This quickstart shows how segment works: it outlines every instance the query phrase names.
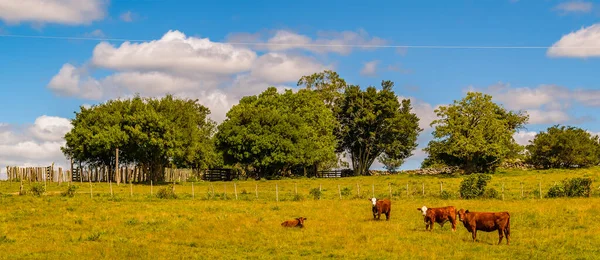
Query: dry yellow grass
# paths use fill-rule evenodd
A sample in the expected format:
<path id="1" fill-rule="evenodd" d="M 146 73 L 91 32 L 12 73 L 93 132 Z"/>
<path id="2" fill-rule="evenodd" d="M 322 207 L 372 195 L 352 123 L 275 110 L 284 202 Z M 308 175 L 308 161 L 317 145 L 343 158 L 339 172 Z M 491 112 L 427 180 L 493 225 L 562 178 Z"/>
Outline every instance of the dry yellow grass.
<path id="1" fill-rule="evenodd" d="M 54 192 L 66 190 L 66 185 L 48 184 L 49 194 L 42 197 L 7 195 L 18 191 L 18 184 L 0 183 L 0 244 L 0 259 L 212 259 L 216 258 L 235 259 L 349 258 L 353 259 L 442 258 L 475 259 L 596 259 L 600 252 L 600 202 L 597 189 L 598 169 L 574 171 L 511 172 L 494 175 L 490 185 L 500 191 L 503 182 L 505 187 L 505 200 L 461 200 L 454 198 L 448 200 L 439 198 L 439 180 L 444 181 L 444 190 L 456 194 L 461 178 L 440 178 L 432 176 L 385 176 L 348 178 L 332 180 L 313 179 L 235 182 L 239 198 L 235 199 L 233 183 L 226 183 L 227 199 L 223 196 L 224 183 L 194 182 L 194 199 L 191 194 L 191 182 L 175 186 L 179 199 L 168 200 L 150 197 L 150 187 L 146 185 L 133 185 L 134 196 L 130 197 L 130 185 L 113 186 L 113 198 L 108 184 L 93 184 L 94 197 L 90 200 L 88 183 L 83 183 L 74 198 L 62 197 Z M 511 215 L 511 245 L 496 245 L 498 232 L 478 232 L 478 242 L 472 242 L 470 235 L 460 223 L 456 232 L 451 232 L 449 222 L 442 229 L 437 223 L 432 232 L 426 232 L 423 220 L 416 208 L 424 205 L 432 207 L 450 205 L 475 211 L 509 211 Z M 544 193 L 555 182 L 565 178 L 585 175 L 594 178 L 595 194 L 590 198 L 552 199 L 537 199 L 534 193 L 541 179 Z M 377 197 L 388 196 L 391 182 L 393 196 L 391 221 L 373 221 L 368 198 L 374 183 Z M 280 227 L 282 221 L 301 216 L 307 217 L 304 229 Z M 323 191 L 322 199 L 316 201 L 308 192 L 321 186 Z M 524 182 L 525 198 L 520 197 L 520 182 Z M 279 192 L 279 202 L 275 201 L 275 183 Z M 356 183 L 360 184 L 361 196 L 356 195 Z M 338 183 L 344 196 L 339 200 Z M 422 182 L 426 188 L 426 195 L 422 196 Z M 259 195 L 256 200 L 255 188 L 258 184 Z M 164 187 L 154 186 L 153 193 Z M 212 199 L 212 185 L 217 195 Z M 408 197 L 405 190 L 407 182 L 409 187 Z M 300 197 L 295 195 L 296 186 Z"/>

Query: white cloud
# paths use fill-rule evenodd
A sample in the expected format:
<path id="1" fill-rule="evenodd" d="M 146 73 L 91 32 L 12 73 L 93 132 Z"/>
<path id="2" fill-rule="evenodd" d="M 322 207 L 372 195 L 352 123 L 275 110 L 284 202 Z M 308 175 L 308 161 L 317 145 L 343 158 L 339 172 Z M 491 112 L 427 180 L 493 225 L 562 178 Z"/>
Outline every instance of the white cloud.
<path id="1" fill-rule="evenodd" d="M 0 163 L 5 165 L 0 165 L 0 172 L 5 174 L 6 170 L 5 166 L 47 166 L 54 162 L 57 167 L 66 167 L 67 161 L 59 148 L 65 144 L 64 136 L 72 127 L 69 120 L 65 118 L 43 115 L 35 119 L 34 124 L 28 125 L 18 125 L 0 124 Z"/>
<path id="2" fill-rule="evenodd" d="M 516 143 L 522 145 L 528 145 L 530 140 L 533 140 L 537 134 L 537 132 L 529 131 L 519 131 L 514 134 L 513 135 L 513 139 L 514 137 Z"/>
<path id="3" fill-rule="evenodd" d="M 412 112 L 416 114 L 419 119 L 419 127 L 425 130 L 421 135 L 427 134 L 425 133 L 432 128 L 430 125 L 432 121 L 436 120 L 438 115 L 434 112 L 440 105 L 434 106 L 424 101 L 417 99 L 413 97 L 407 97 L 399 96 L 398 98 L 400 102 L 404 99 L 410 99 L 412 108 Z"/>
<path id="4" fill-rule="evenodd" d="M 91 32 L 87 33 L 84 34 L 85 38 L 86 37 L 103 38 L 106 38 L 106 36 L 102 30 L 98 29 L 95 30 Z"/>
<path id="5" fill-rule="evenodd" d="M 274 83 L 280 83 L 296 81 L 305 75 L 308 75 L 328 69 L 332 69 L 332 66 L 325 66 L 321 64 L 313 58 L 304 56 L 283 54 L 284 53 L 268 53 L 258 58 L 252 68 L 251 74 L 256 77 L 262 79 L 267 82 Z"/>
<path id="6" fill-rule="evenodd" d="M 126 42 L 117 47 L 105 42 L 98 44 L 94 49 L 92 61 L 95 66 L 116 70 L 130 70 L 151 71 L 155 70 L 166 71 L 175 74 L 219 74 L 224 75 L 242 72 L 249 69 L 257 57 L 256 53 L 243 47 L 235 47 L 229 44 L 212 42 L 207 38 L 188 37 L 179 31 L 168 31 L 161 39 L 149 42 L 137 43 Z"/>
<path id="7" fill-rule="evenodd" d="M 577 58 L 600 57 L 600 24 L 595 24 L 593 25 L 565 35 L 548 49 L 547 55 L 551 57 L 566 57 Z"/>
<path id="8" fill-rule="evenodd" d="M 565 87 L 553 85 L 543 85 L 533 88 L 526 87 L 518 88 L 512 88 L 509 84 L 497 83 L 497 84 L 481 89 L 470 87 L 466 91 L 478 91 L 492 95 L 494 101 L 499 102 L 504 105 L 507 109 L 514 110 L 526 110 L 530 117 L 529 124 L 553 124 L 576 123 L 582 122 L 591 119 L 588 117 L 582 117 L 576 118 L 569 114 L 569 108 L 575 103 L 587 106 L 600 106 L 600 90 L 591 90 L 579 89 L 573 90 Z"/>
<path id="9" fill-rule="evenodd" d="M 99 100 L 130 96 L 135 93 L 145 96 L 157 97 L 168 93 L 183 97 L 196 98 L 211 110 L 211 117 L 218 122 L 225 118 L 225 114 L 242 96 L 258 94 L 270 86 L 275 86 L 280 89 L 291 88 L 285 83 L 295 83 L 302 76 L 328 69 L 333 69 L 333 65 L 323 65 L 315 58 L 298 54 L 269 52 L 259 56 L 252 50 L 227 44 L 211 42 L 208 38 L 188 37 L 178 31 L 168 31 L 161 39 L 142 43 L 124 43 L 117 47 L 105 42 L 99 43 L 94 49 L 91 62 L 80 67 L 68 63 L 64 65 L 48 84 L 48 88 L 60 95 L 75 96 L 93 100 Z M 108 70 L 109 74 L 97 79 L 91 75 L 98 69 Z"/>
<path id="10" fill-rule="evenodd" d="M 0 0 L 0 19 L 10 24 L 16 24 L 22 22 L 30 22 L 42 24 L 47 23 L 52 23 L 70 25 L 90 24 L 91 22 L 100 20 L 104 18 L 108 4 L 108 0 L 88 0 L 84 1 L 80 0 Z"/>
<path id="11" fill-rule="evenodd" d="M 120 19 L 125 22 L 132 22 L 134 19 L 135 14 L 130 11 L 126 11 L 128 12 L 125 12 L 120 15 Z"/>
<path id="12" fill-rule="evenodd" d="M 311 37 L 286 30 L 278 30 L 271 34 L 270 38 L 265 40 L 263 33 L 252 34 L 244 33 L 236 33 L 228 35 L 228 41 L 233 42 L 249 42 L 268 43 L 265 45 L 255 45 L 254 49 L 262 50 L 266 50 L 279 52 L 289 50 L 305 50 L 320 54 L 329 53 L 336 53 L 344 55 L 351 53 L 353 49 L 357 48 L 365 50 L 370 49 L 368 46 L 373 45 L 380 45 L 388 43 L 385 39 L 370 36 L 365 30 L 360 29 L 356 31 L 344 31 L 340 32 L 332 31 L 319 31 L 316 38 Z"/>
<path id="13" fill-rule="evenodd" d="M 553 9 L 558 11 L 562 14 L 575 13 L 588 13 L 592 11 L 593 7 L 593 3 L 589 2 L 581 1 L 570 1 L 568 2 L 564 2 L 557 5 L 557 6 Z"/>
<path id="14" fill-rule="evenodd" d="M 374 61 L 366 62 L 364 63 L 363 67 L 360 72 L 361 75 L 366 76 L 375 76 L 377 73 L 377 66 L 379 63 L 379 61 L 375 60 Z"/>

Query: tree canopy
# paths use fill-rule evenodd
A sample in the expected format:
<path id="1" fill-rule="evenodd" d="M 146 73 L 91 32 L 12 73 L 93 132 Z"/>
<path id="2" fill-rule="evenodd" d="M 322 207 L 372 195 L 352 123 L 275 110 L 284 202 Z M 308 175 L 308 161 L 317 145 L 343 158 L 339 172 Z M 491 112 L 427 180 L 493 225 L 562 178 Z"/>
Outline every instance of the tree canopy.
<path id="1" fill-rule="evenodd" d="M 225 164 L 241 164 L 254 171 L 256 177 L 264 177 L 280 174 L 285 174 L 294 169 L 304 169 L 335 160 L 335 150 L 336 140 L 333 133 L 335 119 L 331 111 L 316 92 L 304 88 L 295 93 L 288 89 L 283 94 L 278 93 L 276 88 L 270 87 L 258 96 L 248 96 L 241 99 L 238 105 L 233 106 L 227 114 L 227 118 L 218 126 L 217 141 L 217 147 L 223 153 Z"/>
<path id="2" fill-rule="evenodd" d="M 386 160 L 394 160 L 397 167 L 404 160 L 412 155 L 412 151 L 417 147 L 417 136 L 423 130 L 418 127 L 419 118 L 411 110 L 410 100 L 406 99 L 399 101 L 392 89 L 394 83 L 390 81 L 382 81 L 382 89 L 378 91 L 375 87 L 370 86 L 363 92 L 359 86 L 349 86 L 338 100 L 336 110 L 336 117 L 340 125 L 336 134 L 339 141 L 337 151 L 341 152 L 346 151 L 351 155 L 353 168 L 356 175 L 365 175 L 374 161 L 383 153 Z"/>
<path id="3" fill-rule="evenodd" d="M 569 126 L 570 127 L 555 125 L 548 128 L 546 132 L 543 131 L 539 132 L 526 148 L 529 154 L 527 161 L 532 165 L 543 168 L 561 168 L 586 167 L 600 164 L 600 143 L 598 135 L 592 136 L 590 133 L 580 128 Z"/>
<path id="4" fill-rule="evenodd" d="M 160 99 L 142 98 L 138 96 L 127 100 L 111 100 L 105 103 L 87 108 L 81 107 L 72 121 L 73 129 L 65 135 L 66 143 L 62 150 L 65 155 L 75 160 L 86 164 L 111 166 L 110 170 L 114 169 L 115 163 L 115 150 L 119 147 L 119 157 L 120 163 L 141 165 L 145 171 L 150 172 L 150 180 L 159 181 L 163 178 L 162 171 L 164 167 L 169 166 L 192 168 L 206 168 L 217 163 L 217 158 L 212 138 L 216 124 L 206 117 L 210 114 L 209 109 L 199 104 L 197 100 L 183 99 L 176 99 L 171 94 Z"/>
<path id="5" fill-rule="evenodd" d="M 451 166 L 460 166 L 466 173 L 479 172 L 489 172 L 495 170 L 502 160 L 515 153 L 520 147 L 514 140 L 513 135 L 516 131 L 524 126 L 530 117 L 523 111 L 514 112 L 507 110 L 493 102 L 491 96 L 476 92 L 469 92 L 464 99 L 447 106 L 442 106 L 435 110 L 439 119 L 432 121 L 431 126 L 435 126 L 433 133 L 434 140 L 430 141 L 425 149 L 429 156 L 424 162 L 429 165 L 437 165 L 441 163 Z"/>

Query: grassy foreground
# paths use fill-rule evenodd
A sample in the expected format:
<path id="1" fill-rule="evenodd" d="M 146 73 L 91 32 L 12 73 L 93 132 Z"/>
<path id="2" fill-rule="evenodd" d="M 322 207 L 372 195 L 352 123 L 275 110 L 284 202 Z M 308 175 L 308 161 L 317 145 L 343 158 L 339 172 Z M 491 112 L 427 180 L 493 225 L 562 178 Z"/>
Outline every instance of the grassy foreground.
<path id="1" fill-rule="evenodd" d="M 133 185 L 133 197 L 129 185 L 113 186 L 113 198 L 108 184 L 93 184 L 93 199 L 89 193 L 89 184 L 82 183 L 74 198 L 62 197 L 56 193 L 65 189 L 66 185 L 48 184 L 48 194 L 41 197 L 9 195 L 18 191 L 18 184 L 0 183 L 0 224 L 0 259 L 103 259 L 211 259 L 216 258 L 235 259 L 258 258 L 265 259 L 324 258 L 393 259 L 397 258 L 522 259 L 532 258 L 571 259 L 593 259 L 600 255 L 600 201 L 598 186 L 598 168 L 578 171 L 511 172 L 494 175 L 490 186 L 500 191 L 503 183 L 505 187 L 505 200 L 476 200 L 440 199 L 439 182 L 444 181 L 443 189 L 456 195 L 461 178 L 404 175 L 349 178 L 330 180 L 316 179 L 236 182 L 239 200 L 235 199 L 233 184 L 195 182 L 193 198 L 191 194 L 191 183 L 176 185 L 177 200 L 165 200 L 151 197 L 149 185 Z M 442 229 L 436 224 L 432 233 L 425 231 L 422 218 L 416 208 L 424 205 L 432 207 L 450 205 L 475 211 L 509 211 L 511 215 L 511 245 L 496 245 L 498 232 L 478 232 L 478 242 L 472 242 L 470 235 L 460 223 L 457 232 L 451 232 L 449 222 Z M 594 180 L 594 195 L 590 198 L 564 199 L 539 199 L 535 192 L 541 181 L 543 194 L 556 181 L 575 176 L 589 176 Z M 368 198 L 372 193 L 373 183 L 377 197 L 388 196 L 392 186 L 392 212 L 390 221 L 373 221 Z M 304 229 L 286 229 L 279 226 L 282 221 L 300 216 L 308 217 Z M 320 200 L 315 200 L 309 191 L 320 187 L 323 192 Z M 153 186 L 154 195 L 162 187 Z M 338 183 L 343 194 L 339 200 Z M 521 199 L 521 181 L 525 195 Z M 357 196 L 357 182 L 362 193 Z M 427 188 L 425 194 L 421 194 L 423 185 Z M 409 192 L 406 196 L 406 184 L 409 184 Z"/>

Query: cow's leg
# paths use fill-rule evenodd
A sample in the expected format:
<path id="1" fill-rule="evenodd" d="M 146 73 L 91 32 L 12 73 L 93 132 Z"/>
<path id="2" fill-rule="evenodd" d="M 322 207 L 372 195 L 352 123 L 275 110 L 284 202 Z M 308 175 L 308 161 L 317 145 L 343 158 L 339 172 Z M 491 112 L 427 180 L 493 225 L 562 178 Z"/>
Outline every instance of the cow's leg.
<path id="1" fill-rule="evenodd" d="M 450 220 L 452 227 L 452 231 L 455 232 L 456 230 L 456 217 L 452 217 L 451 215 Z"/>
<path id="2" fill-rule="evenodd" d="M 499 239 L 498 244 L 500 244 L 503 238 L 503 234 L 504 230 L 501 228 L 498 229 Z"/>
<path id="3" fill-rule="evenodd" d="M 472 236 L 474 243 L 476 240 L 476 234 L 477 230 L 473 230 L 472 232 Z"/>
<path id="4" fill-rule="evenodd" d="M 388 210 L 386 213 L 386 220 L 387 222 L 390 218 L 391 210 Z"/>
<path id="5" fill-rule="evenodd" d="M 506 238 L 507 242 L 507 246 L 508 244 L 509 246 L 510 234 L 507 228 L 504 229 L 504 234 Z"/>

